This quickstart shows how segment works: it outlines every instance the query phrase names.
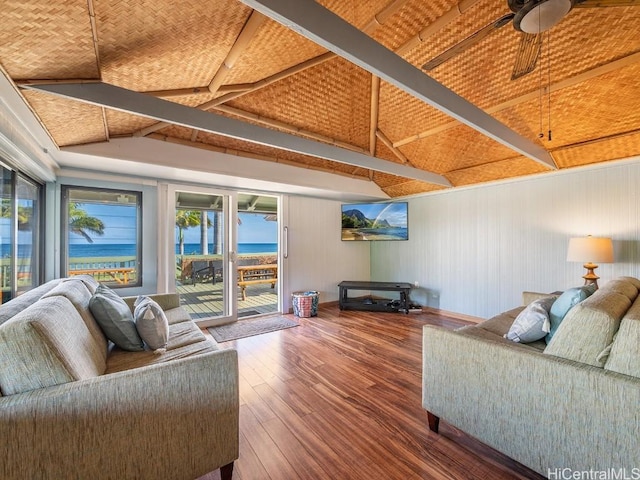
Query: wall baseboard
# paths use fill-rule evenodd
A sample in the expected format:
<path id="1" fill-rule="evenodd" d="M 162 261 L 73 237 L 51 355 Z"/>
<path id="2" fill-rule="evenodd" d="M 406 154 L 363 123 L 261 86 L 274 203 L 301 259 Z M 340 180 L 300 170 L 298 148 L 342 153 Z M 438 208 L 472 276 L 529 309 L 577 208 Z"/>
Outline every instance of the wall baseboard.
<path id="1" fill-rule="evenodd" d="M 485 321 L 485 318 L 473 316 L 460 313 L 448 311 L 426 306 L 421 306 L 423 312 L 427 312 L 439 315 L 441 315 L 457 319 L 474 323 L 479 323 Z M 335 307 L 339 305 L 339 301 L 335 300 L 337 301 L 321 302 L 319 303 L 318 307 Z M 293 313 L 293 308 L 289 308 L 289 313 Z"/>
<path id="2" fill-rule="evenodd" d="M 460 313 L 443 310 L 431 307 L 423 306 L 422 308 L 423 312 L 426 311 L 432 313 L 470 322 L 477 323 L 484 322 L 485 318 L 473 316 Z"/>

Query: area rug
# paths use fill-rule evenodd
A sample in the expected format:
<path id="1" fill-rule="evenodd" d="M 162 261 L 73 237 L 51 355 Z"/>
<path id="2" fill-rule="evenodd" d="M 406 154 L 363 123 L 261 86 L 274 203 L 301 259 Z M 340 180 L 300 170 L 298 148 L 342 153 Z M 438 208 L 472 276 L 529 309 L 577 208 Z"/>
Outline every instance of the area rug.
<path id="1" fill-rule="evenodd" d="M 289 328 L 300 325 L 296 321 L 280 316 L 241 320 L 230 324 L 214 327 L 208 327 L 208 330 L 217 342 L 224 342 L 266 333 Z"/>

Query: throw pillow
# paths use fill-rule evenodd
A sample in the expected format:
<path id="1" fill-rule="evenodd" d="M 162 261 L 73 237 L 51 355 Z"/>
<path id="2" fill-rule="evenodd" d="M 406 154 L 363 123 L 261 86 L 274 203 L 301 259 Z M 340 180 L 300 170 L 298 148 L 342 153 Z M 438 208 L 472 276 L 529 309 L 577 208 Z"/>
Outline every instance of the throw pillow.
<path id="1" fill-rule="evenodd" d="M 138 296 L 134 304 L 134 313 L 135 323 L 138 333 L 144 342 L 152 350 L 156 353 L 163 353 L 166 349 L 169 333 L 169 324 L 167 318 L 159 304 L 146 296 Z"/>
<path id="2" fill-rule="evenodd" d="M 124 350 L 133 351 L 143 351 L 144 347 L 143 343 L 137 331 L 131 311 L 123 299 L 107 286 L 100 284 L 96 289 L 89 302 L 89 307 L 96 321 L 103 331 L 106 337 L 116 345 Z"/>
<path id="3" fill-rule="evenodd" d="M 593 294 L 596 290 L 596 284 L 590 284 L 584 286 L 571 288 L 562 293 L 555 301 L 552 305 L 549 312 L 550 330 L 545 337 L 545 340 L 548 345 L 560 324 L 570 309 Z"/>
<path id="4" fill-rule="evenodd" d="M 550 296 L 536 300 L 531 303 L 521 312 L 517 316 L 508 332 L 504 337 L 517 343 L 530 343 L 542 339 L 550 330 L 549 315 L 549 311 L 557 296 Z"/>

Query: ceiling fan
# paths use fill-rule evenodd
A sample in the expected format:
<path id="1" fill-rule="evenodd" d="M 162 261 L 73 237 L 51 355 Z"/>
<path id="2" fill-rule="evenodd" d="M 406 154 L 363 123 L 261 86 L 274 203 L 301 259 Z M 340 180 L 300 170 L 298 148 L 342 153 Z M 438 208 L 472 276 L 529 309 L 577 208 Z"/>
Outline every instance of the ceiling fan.
<path id="1" fill-rule="evenodd" d="M 522 32 L 520 43 L 511 79 L 515 80 L 531 72 L 535 69 L 542 45 L 542 33 L 548 30 L 560 22 L 575 7 L 587 8 L 635 6 L 640 5 L 640 0 L 506 0 L 511 12 L 490 23 L 455 45 L 451 47 L 422 66 L 423 70 L 430 71 L 481 41 L 502 27 L 511 22 L 516 30 Z"/>

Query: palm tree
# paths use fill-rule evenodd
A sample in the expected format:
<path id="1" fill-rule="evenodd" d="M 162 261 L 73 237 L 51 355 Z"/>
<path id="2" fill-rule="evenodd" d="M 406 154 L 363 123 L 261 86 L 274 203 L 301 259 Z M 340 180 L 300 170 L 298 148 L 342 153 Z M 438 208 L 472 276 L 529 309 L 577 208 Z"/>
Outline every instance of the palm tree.
<path id="1" fill-rule="evenodd" d="M 20 231 L 31 231 L 31 222 L 33 214 L 33 208 L 29 206 L 18 205 L 17 211 L 18 229 Z M 3 199 L 2 202 L 0 216 L 3 218 L 11 218 L 13 213 L 13 204 L 11 200 L 7 199 Z"/>
<path id="2" fill-rule="evenodd" d="M 69 202 L 68 207 L 69 231 L 81 236 L 90 243 L 93 243 L 93 239 L 89 236 L 89 232 L 95 235 L 104 235 L 104 230 L 105 226 L 102 220 L 88 215 L 86 211 L 81 208 L 79 203 L 75 202 Z"/>
<path id="3" fill-rule="evenodd" d="M 184 255 L 184 229 L 201 225 L 201 212 L 196 210 L 176 210 L 176 225 L 178 228 L 179 232 L 178 236 L 180 249 L 180 255 Z"/>

